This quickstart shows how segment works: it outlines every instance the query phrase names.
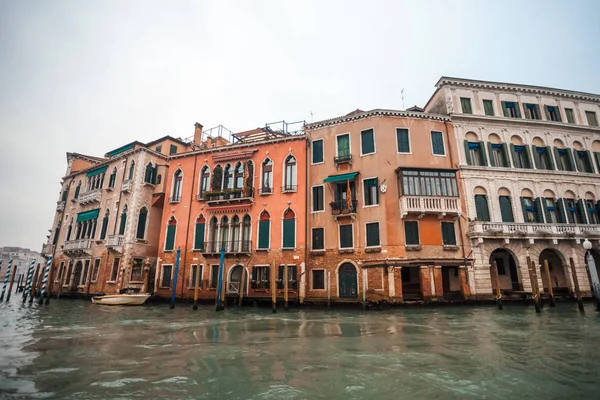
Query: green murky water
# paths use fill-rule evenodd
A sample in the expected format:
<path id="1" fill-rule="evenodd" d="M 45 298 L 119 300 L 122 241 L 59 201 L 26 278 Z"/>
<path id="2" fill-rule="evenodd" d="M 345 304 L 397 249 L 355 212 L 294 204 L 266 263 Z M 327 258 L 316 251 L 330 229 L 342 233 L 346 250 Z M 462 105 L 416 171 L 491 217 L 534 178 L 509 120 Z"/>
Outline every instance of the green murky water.
<path id="1" fill-rule="evenodd" d="M 511 305 L 501 312 L 491 307 L 469 308 L 409 309 L 375 312 L 310 310 L 270 313 L 269 309 L 230 309 L 218 314 L 208 305 L 195 312 L 184 305 L 170 311 L 167 305 L 121 308 L 95 306 L 82 301 L 55 300 L 48 306 L 22 307 L 15 297 L 12 304 L 0 304 L 0 398 L 118 399 L 139 398 L 218 399 L 493 399 L 527 398 L 552 399 L 600 398 L 600 316 L 588 308 L 587 314 L 580 317 L 574 304 L 561 304 L 537 316 L 532 308 Z"/>

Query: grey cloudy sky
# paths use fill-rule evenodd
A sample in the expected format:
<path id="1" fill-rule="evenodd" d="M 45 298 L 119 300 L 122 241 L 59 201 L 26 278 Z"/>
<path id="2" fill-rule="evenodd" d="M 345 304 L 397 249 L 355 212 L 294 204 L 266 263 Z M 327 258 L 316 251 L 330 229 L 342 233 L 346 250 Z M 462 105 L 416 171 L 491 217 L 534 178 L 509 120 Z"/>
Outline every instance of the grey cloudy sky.
<path id="1" fill-rule="evenodd" d="M 221 124 L 235 131 L 250 129 L 271 121 L 310 119 L 312 110 L 315 120 L 337 116 L 358 108 L 402 108 L 400 90 L 405 89 L 405 105 L 424 105 L 441 75 L 532 84 L 599 93 L 600 2 L 596 1 L 308 1 L 174 1 L 0 1 L 0 132 L 3 144 L 0 159 L 0 245 L 16 245 L 39 250 L 52 223 L 68 150 L 97 156 L 132 140 L 149 141 L 166 134 L 183 137 L 192 135 L 196 120 L 207 128 Z"/>

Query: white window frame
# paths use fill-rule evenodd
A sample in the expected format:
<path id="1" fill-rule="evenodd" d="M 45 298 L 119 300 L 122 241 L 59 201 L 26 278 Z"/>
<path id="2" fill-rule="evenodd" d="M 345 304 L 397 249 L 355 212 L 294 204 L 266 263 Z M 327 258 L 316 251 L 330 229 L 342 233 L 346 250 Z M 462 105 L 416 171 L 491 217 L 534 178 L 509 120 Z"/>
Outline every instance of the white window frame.
<path id="1" fill-rule="evenodd" d="M 318 139 L 316 139 L 312 140 L 311 145 L 311 155 L 310 153 L 311 161 L 311 165 L 316 165 L 323 164 L 325 161 L 325 152 L 324 139 L 322 138 Z M 318 142 L 316 141 L 321 141 L 322 143 L 322 148 L 323 152 L 322 157 L 323 161 L 315 163 L 313 161 L 313 143 Z"/>
<path id="2" fill-rule="evenodd" d="M 202 165 L 198 172 L 199 182 L 198 181 L 197 195 L 199 196 L 204 193 L 201 191 L 202 185 L 202 172 L 205 166 L 206 167 L 208 168 L 208 187 L 206 191 L 206 192 L 210 192 L 211 190 L 211 169 L 209 165 L 207 164 L 203 164 L 205 165 Z"/>
<path id="3" fill-rule="evenodd" d="M 220 266 L 220 264 L 210 264 L 210 269 L 209 280 L 208 284 L 211 289 L 218 289 L 219 282 L 218 281 L 218 274 Z M 218 266 L 219 267 L 217 270 L 216 285 L 213 287 L 210 286 L 211 283 L 213 278 L 213 268 L 214 266 Z"/>
<path id="4" fill-rule="evenodd" d="M 375 130 L 374 126 L 369 128 L 363 129 L 360 132 L 360 156 L 362 157 L 375 155 L 377 152 L 376 145 Z M 362 144 L 362 133 L 369 130 L 373 130 L 373 145 L 374 151 L 371 153 L 365 154 L 363 153 Z M 337 140 L 336 138 L 336 142 L 337 144 Z"/>
<path id="5" fill-rule="evenodd" d="M 111 270 L 110 271 L 109 279 L 105 282 L 110 283 L 115 283 L 117 282 L 119 278 L 121 265 L 122 257 L 114 257 L 110 266 Z M 116 277 L 113 281 L 111 278 L 112 278 L 112 273 L 114 268 L 115 262 L 118 258 L 117 268 L 117 272 Z"/>
<path id="6" fill-rule="evenodd" d="M 361 180 L 362 192 L 363 200 L 363 204 L 362 208 L 368 208 L 377 207 L 380 205 L 379 200 L 379 180 L 377 176 L 373 176 L 375 177 L 370 177 L 362 178 Z M 376 187 L 377 195 L 377 202 L 376 204 L 366 205 L 365 190 L 365 180 L 369 180 L 370 179 L 377 179 L 378 186 Z"/>
<path id="7" fill-rule="evenodd" d="M 324 184 L 319 184 L 321 185 L 315 185 L 311 187 L 311 213 L 321 213 L 325 212 L 325 195 Z M 317 187 L 321 187 L 324 189 L 322 190 L 323 196 L 323 209 L 321 210 L 315 210 L 314 207 L 314 188 L 316 188 Z"/>
<path id="8" fill-rule="evenodd" d="M 200 279 L 199 284 L 200 284 L 199 291 L 202 286 L 202 280 L 204 272 L 204 264 L 191 264 L 190 273 L 188 283 L 188 289 L 193 290 L 195 289 L 194 282 L 191 281 L 192 277 L 193 268 L 195 265 L 197 269 L 199 266 L 201 269 Z"/>
<path id="9" fill-rule="evenodd" d="M 407 246 L 421 246 L 420 233 L 421 235 L 420 225 L 420 221 L 418 220 L 404 220 L 403 222 L 402 231 L 404 235 L 404 245 Z M 406 243 L 406 231 L 405 226 L 406 222 L 415 222 L 417 223 L 418 233 L 418 243 L 416 244 L 410 244 Z"/>
<path id="10" fill-rule="evenodd" d="M 411 136 L 410 132 L 410 128 L 406 127 L 396 127 L 394 128 L 395 138 L 396 142 L 397 154 L 413 154 L 412 149 Z M 397 131 L 398 129 L 402 129 L 407 131 L 408 135 L 409 148 L 409 152 L 400 152 L 399 149 L 400 151 L 398 144 Z"/>
<path id="11" fill-rule="evenodd" d="M 163 246 L 163 252 L 171 253 L 176 251 L 176 239 L 177 235 L 178 223 L 177 219 L 173 216 L 168 219 L 165 229 L 165 236 Z M 175 220 L 175 231 L 174 236 L 173 249 L 166 249 L 166 245 L 168 236 L 168 229 L 172 217 Z"/>
<path id="12" fill-rule="evenodd" d="M 355 224 L 352 223 L 348 224 L 342 224 L 338 225 L 338 249 L 341 250 L 348 250 L 353 249 L 355 248 L 354 233 L 354 225 Z M 352 228 L 352 247 L 341 247 L 341 227 L 344 226 L 348 226 L 349 224 Z"/>
<path id="13" fill-rule="evenodd" d="M 310 244 L 311 251 L 325 251 L 326 248 L 325 243 L 325 227 L 311 227 L 311 231 Z M 321 249 L 315 249 L 312 247 L 313 241 L 313 231 L 316 229 L 322 229 L 323 231 L 323 248 Z"/>
<path id="14" fill-rule="evenodd" d="M 285 250 L 289 250 L 296 249 L 297 245 L 297 213 L 291 208 L 286 208 L 281 218 L 281 249 Z M 284 236 L 283 238 L 284 231 L 283 226 L 285 219 L 285 214 L 288 210 L 292 211 L 294 214 L 294 246 L 292 247 L 285 247 L 283 246 L 283 242 Z"/>
<path id="15" fill-rule="evenodd" d="M 267 211 L 269 215 L 269 237 L 268 242 L 269 246 L 266 248 L 261 248 L 259 247 L 260 227 L 260 223 L 261 221 L 260 216 L 264 210 L 258 214 L 257 223 L 257 227 L 256 232 L 257 230 L 256 243 L 256 250 L 261 251 L 267 251 L 271 249 L 270 247 L 272 231 L 271 227 L 272 223 L 271 213 Z"/>
<path id="16" fill-rule="evenodd" d="M 440 231 L 442 238 L 442 245 L 445 246 L 458 246 L 460 245 L 456 227 L 456 221 L 440 221 Z M 444 223 L 450 223 L 453 225 L 454 231 L 455 240 L 456 244 L 445 244 L 444 241 L 443 233 L 443 229 L 442 227 Z M 419 231 L 419 236 L 420 236 L 420 229 Z M 419 241 L 420 241 L 420 237 L 419 237 Z M 511 203 L 512 205 L 512 200 Z"/>
<path id="17" fill-rule="evenodd" d="M 338 141 L 338 137 L 347 135 L 349 139 L 349 155 L 352 155 L 352 151 L 351 138 L 350 132 L 346 132 L 344 133 L 336 134 L 335 136 L 335 140 L 336 150 L 335 157 L 339 157 Z"/>
<path id="18" fill-rule="evenodd" d="M 272 157 L 268 156 L 266 156 L 262 161 L 260 164 L 260 168 L 259 195 L 269 195 L 274 194 L 275 189 L 274 188 L 274 179 L 275 163 Z M 264 163 L 267 159 L 271 161 L 272 165 L 271 165 L 270 184 L 269 188 L 271 189 L 271 193 L 263 193 L 261 189 L 265 188 L 263 180 L 264 176 Z"/>
<path id="19" fill-rule="evenodd" d="M 313 268 L 315 269 L 311 269 L 311 277 L 310 290 L 315 291 L 323 291 L 323 292 L 327 290 L 327 270 L 324 268 Z M 314 282 L 313 271 L 323 271 L 323 277 L 324 285 L 323 289 L 315 289 L 314 286 Z"/>
<path id="20" fill-rule="evenodd" d="M 444 137 L 444 133 L 443 131 L 435 130 L 430 130 L 430 143 L 432 155 L 436 157 L 445 157 L 447 156 L 447 152 L 446 145 Z M 441 134 L 442 138 L 442 142 L 444 150 L 444 154 L 434 154 L 432 134 L 434 132 L 438 132 Z"/>
<path id="21" fill-rule="evenodd" d="M 382 246 L 381 233 L 381 225 L 379 221 L 367 221 L 364 226 L 365 226 L 364 230 L 365 244 L 365 248 L 378 248 Z M 379 240 L 379 244 L 370 246 L 367 243 L 367 225 L 370 224 L 376 224 L 374 223 L 378 224 Z"/>
<path id="22" fill-rule="evenodd" d="M 174 271 L 173 264 L 161 264 L 159 288 L 166 289 L 166 288 L 170 288 L 173 286 L 164 286 L 163 281 L 164 275 L 163 271 L 165 266 L 170 266 L 171 268 L 171 285 L 173 281 L 173 275 Z"/>

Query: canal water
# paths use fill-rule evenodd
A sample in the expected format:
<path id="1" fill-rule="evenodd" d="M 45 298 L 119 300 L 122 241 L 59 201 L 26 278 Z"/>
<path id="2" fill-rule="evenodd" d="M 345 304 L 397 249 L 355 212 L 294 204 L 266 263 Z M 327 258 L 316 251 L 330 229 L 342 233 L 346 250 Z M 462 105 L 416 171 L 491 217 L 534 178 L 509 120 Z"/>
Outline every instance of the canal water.
<path id="1" fill-rule="evenodd" d="M 492 307 L 453 307 L 402 309 L 378 312 L 309 310 L 296 310 L 271 314 L 270 309 L 230 309 L 216 314 L 213 307 L 204 306 L 195 312 L 183 304 L 170 311 L 167 305 L 120 308 L 93 305 L 83 301 L 53 300 L 49 306 L 22 307 L 15 297 L 12 303 L 0 305 L 0 398 L 115 399 L 145 398 L 208 399 L 483 399 L 539 398 L 550 399 L 600 398 L 600 316 L 591 310 L 581 317 L 574 304 L 560 304 L 554 309 L 545 308 L 540 316 L 531 308 L 514 305 L 499 311 Z"/>

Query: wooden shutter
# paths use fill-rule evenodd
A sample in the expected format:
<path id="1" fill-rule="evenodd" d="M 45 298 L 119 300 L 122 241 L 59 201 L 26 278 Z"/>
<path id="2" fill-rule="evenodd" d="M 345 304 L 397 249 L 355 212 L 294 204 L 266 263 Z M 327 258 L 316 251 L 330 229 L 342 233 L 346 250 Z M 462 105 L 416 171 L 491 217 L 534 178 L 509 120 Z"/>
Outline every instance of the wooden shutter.
<path id="1" fill-rule="evenodd" d="M 370 130 L 362 131 L 361 134 L 361 140 L 362 154 L 370 154 L 375 152 L 374 138 L 374 134 L 373 129 L 368 129 Z"/>
<path id="2" fill-rule="evenodd" d="M 146 221 L 147 213 L 144 213 L 140 212 L 138 218 L 138 223 L 136 233 L 136 239 L 144 239 L 145 233 Z"/>
<path id="3" fill-rule="evenodd" d="M 521 107 L 520 103 L 516 102 L 513 103 L 515 107 L 515 112 L 516 118 L 521 118 L 521 113 L 520 109 Z"/>
<path id="4" fill-rule="evenodd" d="M 512 142 L 510 145 L 510 149 L 512 157 L 513 165 L 516 169 L 517 165 L 517 161 L 516 163 L 517 157 L 517 155 L 515 150 L 515 146 Z"/>
<path id="5" fill-rule="evenodd" d="M 523 219 L 525 223 L 529 222 L 528 220 L 526 206 L 525 199 L 524 197 L 520 197 L 521 205 L 522 207 Z"/>
<path id="6" fill-rule="evenodd" d="M 493 143 L 489 142 L 487 143 L 487 147 L 489 155 L 490 162 L 490 166 L 495 167 L 497 166 L 495 160 L 493 156 L 493 149 L 492 144 Z"/>
<path id="7" fill-rule="evenodd" d="M 455 228 L 454 223 L 448 222 L 442 222 L 441 224 L 442 228 L 442 232 L 443 244 L 446 245 L 456 245 L 456 241 Z"/>
<path id="8" fill-rule="evenodd" d="M 465 157 L 466 161 L 468 165 L 473 165 L 470 153 L 469 145 L 469 141 L 465 139 L 464 141 Z"/>
<path id="9" fill-rule="evenodd" d="M 502 143 L 502 155 L 505 165 L 505 167 L 511 167 L 511 164 L 509 158 L 508 151 L 506 143 Z"/>
<path id="10" fill-rule="evenodd" d="M 503 223 L 504 222 L 514 222 L 514 218 L 512 208 L 511 200 L 509 196 L 500 196 L 499 199 L 501 214 Z"/>
<path id="11" fill-rule="evenodd" d="M 579 218 L 582 224 L 588 224 L 588 222 L 585 210 L 585 206 L 582 199 L 579 199 L 576 204 L 576 207 Z"/>
<path id="12" fill-rule="evenodd" d="M 349 135 L 342 135 L 337 137 L 338 151 L 338 156 L 346 156 L 350 155 L 350 148 Z"/>
<path id="13" fill-rule="evenodd" d="M 589 150 L 585 150 L 586 158 L 586 169 L 588 169 L 588 171 L 586 172 L 593 173 L 595 172 L 594 167 L 592 160 L 590 151 Z"/>
<path id="14" fill-rule="evenodd" d="M 572 151 L 570 148 L 566 148 L 566 150 L 568 161 L 568 170 L 571 171 L 575 171 L 575 166 L 574 164 Z"/>
<path id="15" fill-rule="evenodd" d="M 567 216 L 567 219 L 570 224 L 575 223 L 574 217 L 570 207 L 569 206 L 568 200 L 565 200 L 565 208 Z"/>
<path id="16" fill-rule="evenodd" d="M 127 214 L 122 212 L 121 217 L 119 232 L 119 235 L 124 235 L 126 226 Z"/>
<path id="17" fill-rule="evenodd" d="M 483 221 L 490 221 L 489 209 L 488 207 L 487 196 L 483 195 L 475 195 L 475 197 L 476 213 L 478 218 Z"/>
<path id="18" fill-rule="evenodd" d="M 560 150 L 556 147 L 554 147 L 553 150 L 556 160 L 558 170 L 564 170 L 564 168 L 561 161 L 561 157 L 559 151 Z"/>
<path id="19" fill-rule="evenodd" d="M 258 248 L 264 249 L 268 249 L 269 247 L 269 236 L 270 224 L 270 220 L 266 220 L 264 221 L 260 221 L 259 224 L 259 231 Z"/>
<path id="20" fill-rule="evenodd" d="M 283 219 L 283 248 L 295 248 L 295 219 Z"/>
<path id="21" fill-rule="evenodd" d="M 444 147 L 443 142 L 442 133 L 438 131 L 432 131 L 431 133 L 432 143 L 433 153 L 437 155 L 444 155 Z"/>
<path id="22" fill-rule="evenodd" d="M 529 145 L 523 145 L 523 150 L 525 161 L 525 168 L 527 168 L 531 169 L 532 167 L 532 159 L 531 157 Z"/>
<path id="23" fill-rule="evenodd" d="M 550 170 L 554 170 L 555 168 L 554 162 L 552 154 L 552 149 L 550 146 L 546 146 L 545 154 L 547 158 Z"/>
<path id="24" fill-rule="evenodd" d="M 323 140 L 317 140 L 319 141 L 314 141 L 312 144 L 312 163 L 318 163 L 323 162 Z"/>
<path id="25" fill-rule="evenodd" d="M 532 146 L 533 157 L 535 162 L 535 166 L 537 169 L 541 169 L 541 158 L 540 154 L 537 150 L 537 146 L 533 145 Z"/>
<path id="26" fill-rule="evenodd" d="M 542 203 L 541 198 L 537 197 L 534 201 L 534 205 L 536 218 L 536 222 L 539 223 L 544 223 L 544 217 L 542 209 Z"/>
<path id="27" fill-rule="evenodd" d="M 105 239 L 108 226 L 108 218 L 109 217 L 105 216 L 102 221 L 102 223 L 100 239 Z"/>
<path id="28" fill-rule="evenodd" d="M 367 241 L 367 246 L 379 246 L 380 244 L 379 231 L 379 224 L 377 223 L 371 223 L 366 225 Z"/>
<path id="29" fill-rule="evenodd" d="M 598 173 L 600 173 L 600 152 L 594 152 L 594 159 L 596 163 L 596 168 L 597 166 Z"/>
<path id="30" fill-rule="evenodd" d="M 405 221 L 405 241 L 407 245 L 417 245 L 419 244 L 419 240 L 418 223 L 415 221 Z"/>
<path id="31" fill-rule="evenodd" d="M 398 152 L 405 153 L 411 152 L 410 151 L 410 147 L 408 134 L 408 130 L 406 129 L 397 129 L 396 132 L 397 136 L 397 140 Z"/>
<path id="32" fill-rule="evenodd" d="M 165 250 L 173 250 L 174 248 L 175 233 L 176 229 L 176 225 L 169 225 L 167 228 L 167 233 L 166 237 Z"/>
<path id="33" fill-rule="evenodd" d="M 487 161 L 486 150 L 485 142 L 484 141 L 480 141 L 479 144 L 479 148 L 481 159 L 481 164 L 482 166 L 486 166 L 488 165 Z"/>
<path id="34" fill-rule="evenodd" d="M 576 170 L 580 172 L 584 172 L 584 169 L 582 164 L 581 161 L 580 155 L 578 151 L 575 151 L 573 155 L 575 160 Z"/>
<path id="35" fill-rule="evenodd" d="M 559 223 L 566 223 L 566 219 L 564 206 L 564 202 L 562 198 L 558 198 L 555 203 L 557 215 L 557 218 Z"/>
<path id="36" fill-rule="evenodd" d="M 195 230 L 194 249 L 200 250 L 204 250 L 204 243 L 205 227 L 205 223 L 196 223 L 195 228 Z"/>
<path id="37" fill-rule="evenodd" d="M 501 103 L 504 117 L 509 117 L 508 109 L 506 105 L 506 103 L 507 102 L 503 101 Z"/>
<path id="38" fill-rule="evenodd" d="M 547 222 L 549 223 L 551 222 L 550 211 L 547 206 L 546 201 L 547 198 L 543 198 L 542 197 L 541 202 L 543 208 L 543 212 Z"/>

